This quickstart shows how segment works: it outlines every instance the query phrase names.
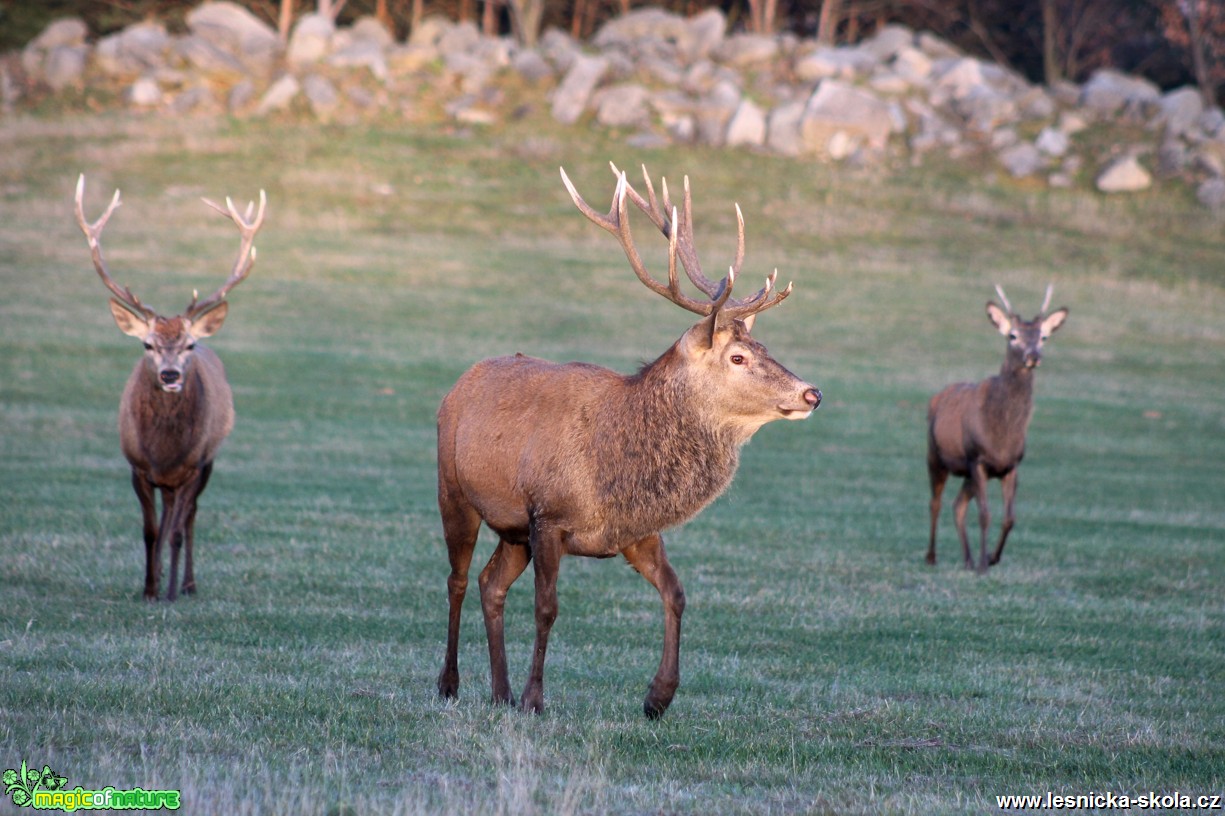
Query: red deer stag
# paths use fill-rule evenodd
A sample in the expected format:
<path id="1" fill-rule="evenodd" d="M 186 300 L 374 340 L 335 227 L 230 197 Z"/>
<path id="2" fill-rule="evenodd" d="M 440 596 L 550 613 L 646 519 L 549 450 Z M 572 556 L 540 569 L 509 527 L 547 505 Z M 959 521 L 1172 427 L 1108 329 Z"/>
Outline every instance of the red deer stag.
<path id="1" fill-rule="evenodd" d="M 679 220 L 664 182 L 662 210 L 644 167 L 649 203 L 612 167 L 618 178 L 610 212 L 600 215 L 582 199 L 562 169 L 562 179 L 575 205 L 588 219 L 617 237 L 638 279 L 652 291 L 702 318 L 661 356 L 630 376 L 580 362 L 560 364 L 517 354 L 479 362 L 466 372 L 442 401 L 438 414 L 438 497 L 450 564 L 448 636 L 445 661 L 436 686 L 444 698 L 458 695 L 457 654 L 461 609 L 479 527 L 482 520 L 500 539 L 478 580 L 490 655 L 493 702 L 512 703 L 503 632 L 503 608 L 509 586 L 534 562 L 536 644 L 520 707 L 537 713 L 543 709 L 543 673 L 548 636 L 558 612 L 556 587 L 561 556 L 611 557 L 619 554 L 660 592 L 664 615 L 663 656 L 645 697 L 644 712 L 651 719 L 663 716 L 679 683 L 679 643 L 685 594 L 667 559 L 660 531 L 690 519 L 725 490 L 737 469 L 739 448 L 767 421 L 807 418 L 820 403 L 820 391 L 782 367 L 750 333 L 756 314 L 779 304 L 792 289 L 775 290 L 776 270 L 756 294 L 742 299 L 730 297 L 744 257 L 744 227 L 738 206 L 739 247 L 727 277 L 717 282 L 703 276 L 694 247 L 688 178 Z M 627 202 L 632 201 L 668 239 L 668 281 L 661 284 L 644 266 L 631 235 Z M 678 258 L 691 282 L 707 297 L 696 299 L 682 292 L 677 275 Z"/>
<path id="2" fill-rule="evenodd" d="M 1008 535 L 1014 524 L 1014 501 L 1017 487 L 1018 467 L 1024 455 L 1027 431 L 1032 414 L 1034 370 L 1039 366 L 1044 342 L 1064 323 L 1069 311 L 1064 307 L 1046 315 L 1054 287 L 1048 286 L 1041 309 L 1035 318 L 1027 322 L 1013 310 L 1001 287 L 995 286 L 1003 307 L 989 301 L 986 307 L 989 319 L 1009 341 L 1000 374 L 976 383 L 951 384 L 931 399 L 928 414 L 928 467 L 932 497 L 930 504 L 930 542 L 925 561 L 935 565 L 937 528 L 943 490 L 949 473 L 966 478 L 954 504 L 954 516 L 967 570 L 975 568 L 966 531 L 966 514 L 971 497 L 977 502 L 980 531 L 980 553 L 977 570 L 980 574 L 999 562 Z M 990 521 L 986 481 L 1000 478 L 1004 502 L 1004 514 L 997 546 L 988 561 L 987 532 Z"/>
<path id="3" fill-rule="evenodd" d="M 227 197 L 225 208 L 205 198 L 204 202 L 236 223 L 241 235 L 239 253 L 227 282 L 202 301 L 195 292 L 183 314 L 166 319 L 144 305 L 127 287 L 121 288 L 108 273 L 100 245 L 100 235 L 121 200 L 118 189 L 101 218 L 90 224 L 83 211 L 84 175 L 76 186 L 75 210 L 78 223 L 87 237 L 95 269 L 111 294 L 110 309 L 121 332 L 143 340 L 145 352 L 129 377 L 120 402 L 119 425 L 122 451 L 130 463 L 132 483 L 142 509 L 146 562 L 144 599 L 157 600 L 163 548 L 170 546 L 170 575 L 166 599 L 173 602 L 180 590 L 177 579 L 180 550 L 185 548 L 182 594 L 194 594 L 193 539 L 197 500 L 208 482 L 216 452 L 233 427 L 234 415 L 231 390 L 219 357 L 196 341 L 211 336 L 221 327 L 228 310 L 225 295 L 248 275 L 256 259 L 253 239 L 263 223 L 267 198 L 261 189 L 258 212 L 252 220 L 253 202 L 242 216 Z M 163 496 L 160 525 L 155 518 L 155 489 Z"/>

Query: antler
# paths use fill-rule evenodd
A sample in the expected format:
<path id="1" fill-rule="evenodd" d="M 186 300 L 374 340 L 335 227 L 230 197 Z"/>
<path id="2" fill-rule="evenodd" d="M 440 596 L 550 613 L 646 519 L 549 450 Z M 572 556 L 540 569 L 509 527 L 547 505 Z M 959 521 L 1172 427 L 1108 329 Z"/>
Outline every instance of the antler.
<path id="1" fill-rule="evenodd" d="M 1043 316 L 1049 306 L 1053 293 L 1053 283 L 1049 283 L 1046 290 L 1044 300 L 1038 314 Z"/>
<path id="2" fill-rule="evenodd" d="M 738 243 L 735 261 L 723 281 L 713 282 L 702 273 L 693 242 L 691 194 L 687 175 L 684 180 L 683 215 L 679 215 L 669 196 L 666 180 L 662 181 L 663 205 L 661 209 L 651 180 L 644 165 L 643 174 L 649 199 L 645 199 L 629 185 L 625 174 L 610 162 L 610 166 L 618 181 L 608 215 L 600 215 L 584 201 L 562 169 L 562 179 L 576 206 L 590 220 L 618 238 L 638 278 L 650 289 L 689 311 L 702 315 L 718 312 L 723 319 L 745 318 L 775 306 L 790 294 L 792 285 L 779 292 L 774 287 L 778 270 L 767 277 L 765 286 L 750 298 L 736 299 L 729 297 L 744 260 L 744 224 L 742 214 L 737 204 Z M 629 225 L 627 199 L 632 199 L 636 205 L 669 240 L 667 285 L 657 282 L 645 267 L 635 247 Z M 710 299 L 705 301 L 691 298 L 681 291 L 676 270 L 678 256 L 689 280 Z"/>
<path id="3" fill-rule="evenodd" d="M 198 301 L 198 293 L 193 292 L 193 297 L 184 313 L 187 319 L 194 320 L 220 305 L 228 291 L 247 277 L 256 259 L 256 250 L 253 245 L 254 237 L 262 225 L 265 216 L 266 202 L 266 193 L 261 188 L 258 212 L 253 219 L 254 202 L 249 202 L 244 216 L 240 214 L 228 196 L 224 207 L 206 198 L 202 199 L 204 203 L 231 220 L 237 225 L 242 239 L 237 257 L 230 275 L 226 282 L 216 291 L 202 301 Z"/>
<path id="4" fill-rule="evenodd" d="M 84 214 L 83 201 L 85 178 L 83 172 L 79 177 L 75 194 L 75 211 L 77 222 L 87 238 L 95 268 L 102 281 L 121 306 L 135 315 L 147 319 L 155 315 L 154 311 L 145 306 L 131 291 L 128 287 L 120 287 L 110 275 L 103 258 L 100 243 L 100 236 L 110 217 L 120 204 L 120 190 L 116 190 L 108 207 L 99 219 L 92 223 L 88 222 Z"/>
<path id="5" fill-rule="evenodd" d="M 1013 309 L 1002 288 L 999 284 L 995 284 L 995 290 L 997 293 L 1005 310 L 1010 314 L 1015 314 Z"/>

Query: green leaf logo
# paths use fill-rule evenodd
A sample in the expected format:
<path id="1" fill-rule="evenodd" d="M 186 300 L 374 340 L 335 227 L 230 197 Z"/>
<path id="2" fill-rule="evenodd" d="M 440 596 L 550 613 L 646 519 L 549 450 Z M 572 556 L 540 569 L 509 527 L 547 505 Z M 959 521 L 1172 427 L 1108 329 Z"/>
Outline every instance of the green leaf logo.
<path id="1" fill-rule="evenodd" d="M 13 804 L 19 807 L 30 806 L 34 800 L 34 794 L 40 790 L 55 791 L 63 789 L 67 782 L 66 778 L 55 773 L 48 765 L 44 765 L 41 771 L 30 767 L 23 759 L 20 769 L 5 769 L 0 777 L 5 789 L 5 794 L 11 796 Z"/>

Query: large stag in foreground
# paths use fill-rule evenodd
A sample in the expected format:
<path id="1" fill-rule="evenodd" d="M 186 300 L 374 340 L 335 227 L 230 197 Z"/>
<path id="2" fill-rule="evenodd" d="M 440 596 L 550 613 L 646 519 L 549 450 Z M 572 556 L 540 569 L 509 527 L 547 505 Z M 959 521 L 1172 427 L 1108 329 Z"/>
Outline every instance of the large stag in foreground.
<path id="1" fill-rule="evenodd" d="M 445 662 L 436 685 L 444 698 L 458 695 L 457 655 L 461 609 L 479 527 L 483 519 L 500 540 L 478 580 L 491 664 L 492 697 L 495 703 L 512 703 L 503 633 L 503 611 L 507 590 L 532 561 L 535 574 L 535 648 L 520 707 L 537 713 L 543 709 L 543 675 L 547 640 L 558 611 L 556 587 L 561 556 L 611 557 L 619 554 L 658 590 L 664 605 L 663 659 L 645 697 L 644 712 L 650 718 L 662 717 L 679 683 L 679 641 L 685 593 L 666 556 L 661 531 L 691 518 L 727 488 L 737 467 L 739 448 L 767 421 L 807 418 L 821 401 L 818 389 L 784 369 L 750 333 L 756 314 L 779 304 L 792 289 L 775 290 L 776 271 L 752 297 L 730 297 L 744 257 L 744 225 L 738 206 L 739 248 L 727 278 L 713 282 L 702 273 L 694 247 L 688 179 L 679 219 L 664 183 L 662 210 L 644 167 L 648 202 L 613 168 L 619 178 L 608 215 L 597 213 L 583 200 L 562 170 L 562 178 L 576 207 L 589 219 L 618 238 L 637 277 L 647 288 L 702 318 L 660 357 L 630 377 L 583 362 L 560 364 L 519 355 L 484 360 L 467 371 L 442 401 L 438 414 L 438 497 L 450 563 L 448 635 Z M 631 200 L 669 240 L 668 281 L 661 284 L 644 266 L 631 235 L 627 206 Z M 684 294 L 677 277 L 677 260 L 705 299 Z"/>
<path id="2" fill-rule="evenodd" d="M 180 590 L 177 579 L 180 550 L 185 548 L 182 594 L 194 594 L 193 541 L 197 501 L 208 481 L 216 452 L 233 427 L 234 415 L 232 395 L 220 358 L 198 342 L 219 330 L 229 309 L 224 296 L 248 275 L 257 255 L 252 242 L 264 219 L 266 198 L 261 189 L 258 213 L 252 218 L 253 202 L 242 216 L 227 197 L 225 208 L 205 198 L 205 203 L 233 221 L 242 235 L 239 252 L 228 281 L 203 301 L 195 293 L 184 313 L 167 319 L 145 305 L 127 288 L 118 286 L 106 268 L 100 244 L 100 234 L 121 200 L 118 189 L 101 218 L 90 224 L 83 211 L 84 175 L 76 186 L 75 211 L 79 225 L 87 237 L 95 269 L 111 294 L 110 309 L 120 331 L 143 341 L 145 352 L 129 377 L 120 402 L 119 425 L 122 451 L 131 465 L 131 480 L 142 509 L 146 563 L 144 599 L 157 600 L 162 550 L 170 546 L 170 574 L 166 599 L 174 602 Z M 162 493 L 161 523 L 155 518 L 155 489 Z"/>
<path id="3" fill-rule="evenodd" d="M 1014 501 L 1017 487 L 1018 467 L 1024 455 L 1028 425 L 1032 416 L 1034 371 L 1040 363 L 1043 345 L 1065 320 L 1069 310 L 1064 307 L 1046 315 L 1053 289 L 1049 285 L 1039 315 L 1027 322 L 1013 310 L 1001 287 L 995 286 L 1003 307 L 988 301 L 987 314 L 1000 333 L 1009 339 L 1006 354 L 999 374 L 979 382 L 951 384 L 930 400 L 928 416 L 928 467 L 931 490 L 930 514 L 931 522 L 927 563 L 935 565 L 937 528 L 943 490 L 949 474 L 966 478 L 954 504 L 954 516 L 967 570 L 975 568 L 966 531 L 966 513 L 971 497 L 977 501 L 980 531 L 980 551 L 977 569 L 980 574 L 999 562 L 1008 535 L 1014 524 Z M 987 492 L 987 480 L 1000 478 L 1005 509 L 998 542 L 989 560 L 987 553 L 987 532 L 990 519 Z"/>

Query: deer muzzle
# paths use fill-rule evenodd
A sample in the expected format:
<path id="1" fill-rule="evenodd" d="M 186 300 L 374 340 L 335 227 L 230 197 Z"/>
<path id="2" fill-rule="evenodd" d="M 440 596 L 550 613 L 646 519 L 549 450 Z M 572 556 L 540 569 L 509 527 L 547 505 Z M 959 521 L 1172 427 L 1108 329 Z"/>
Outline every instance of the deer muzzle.
<path id="1" fill-rule="evenodd" d="M 821 392 L 817 388 L 809 386 L 803 392 L 801 396 L 803 406 L 784 404 L 778 406 L 784 418 L 795 420 L 807 418 L 820 404 L 822 397 Z"/>
<path id="2" fill-rule="evenodd" d="M 174 393 L 181 391 L 183 386 L 182 379 L 182 373 L 179 369 L 168 368 L 159 371 L 158 377 L 160 385 L 163 391 Z"/>

